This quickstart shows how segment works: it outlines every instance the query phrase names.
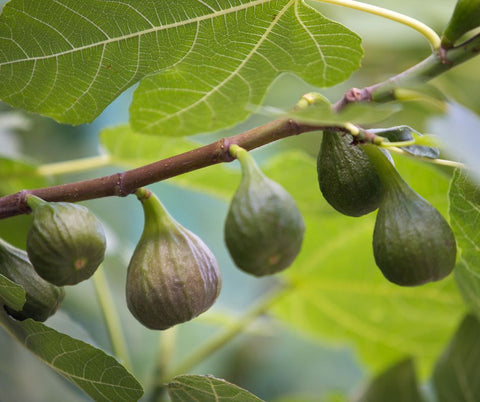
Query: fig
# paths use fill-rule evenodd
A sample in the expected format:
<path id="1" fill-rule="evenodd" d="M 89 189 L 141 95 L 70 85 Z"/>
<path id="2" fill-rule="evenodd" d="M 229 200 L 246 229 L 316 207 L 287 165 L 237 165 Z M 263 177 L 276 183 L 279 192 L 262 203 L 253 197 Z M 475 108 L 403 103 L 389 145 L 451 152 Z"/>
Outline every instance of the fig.
<path id="1" fill-rule="evenodd" d="M 31 318 L 37 321 L 44 321 L 56 312 L 65 295 L 64 289 L 56 286 L 44 280 L 37 274 L 29 260 L 27 253 L 23 250 L 17 248 L 1 239 L 0 240 L 0 274 L 12 281 L 22 286 L 26 294 L 26 301 L 21 311 L 16 311 L 7 306 L 5 308 L 9 314 L 18 320 L 23 320 Z"/>
<path id="2" fill-rule="evenodd" d="M 326 201 L 334 208 L 341 213 L 348 216 L 357 217 L 367 214 L 377 209 L 380 202 L 381 188 L 380 181 L 375 168 L 359 144 L 353 144 L 350 136 L 342 135 L 326 130 L 323 134 L 322 143 L 317 160 L 317 168 L 319 187 Z"/>
<path id="3" fill-rule="evenodd" d="M 404 286 L 415 286 L 442 279 L 451 273 L 455 265 L 456 257 L 456 242 L 452 229 L 442 215 L 429 203 L 414 191 L 402 178 L 395 168 L 378 148 L 372 145 L 367 145 L 363 147 L 377 170 L 382 185 L 382 194 L 373 235 L 373 248 L 375 261 L 385 277 L 391 282 Z"/>
<path id="4" fill-rule="evenodd" d="M 145 220 L 143 232 L 129 263 L 126 284 L 126 296 L 128 309 L 140 323 L 151 329 L 163 330 L 192 319 L 210 308 L 218 297 L 221 287 L 221 275 L 215 257 L 202 240 L 173 219 L 153 193 L 143 188 L 136 191 L 137 197 L 142 203 Z"/>
<path id="5" fill-rule="evenodd" d="M 238 188 L 231 201 L 224 226 L 224 236 L 227 248 L 236 266 L 245 272 L 257 276 L 261 276 L 273 274 L 283 270 L 290 266 L 300 251 L 302 243 L 305 227 L 303 219 L 292 197 L 282 186 L 266 177 L 260 170 L 250 154 L 235 144 L 229 151 L 240 161 L 242 172 L 242 178 Z"/>
<path id="6" fill-rule="evenodd" d="M 33 195 L 29 195 L 26 202 L 33 211 L 33 220 L 27 235 L 27 251 L 29 258 L 37 273 L 44 279 L 58 286 L 69 285 L 74 285 L 91 277 L 103 260 L 105 255 L 106 241 L 104 231 L 100 222 L 87 207 L 65 202 L 47 202 Z"/>

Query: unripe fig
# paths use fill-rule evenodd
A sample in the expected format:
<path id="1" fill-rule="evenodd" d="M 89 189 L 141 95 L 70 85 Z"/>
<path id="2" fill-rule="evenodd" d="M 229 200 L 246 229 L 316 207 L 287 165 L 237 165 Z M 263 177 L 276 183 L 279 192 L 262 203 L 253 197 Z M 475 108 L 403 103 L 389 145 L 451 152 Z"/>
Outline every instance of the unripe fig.
<path id="1" fill-rule="evenodd" d="M 320 189 L 324 197 L 331 206 L 341 213 L 353 217 L 358 217 L 371 212 L 378 208 L 380 202 L 381 188 L 380 181 L 374 167 L 360 145 L 351 144 L 351 137 L 346 135 L 342 136 L 334 132 L 324 131 L 321 148 L 317 160 L 317 170 Z"/>
<path id="2" fill-rule="evenodd" d="M 373 250 L 376 263 L 388 280 L 401 286 L 414 286 L 441 279 L 451 273 L 455 265 L 456 255 L 456 242 L 452 229 L 440 213 L 430 204 L 413 190 L 403 179 L 381 151 L 373 145 L 366 145 L 364 149 L 377 169 L 382 187 L 382 196 L 376 220 L 373 237 Z"/>
<path id="3" fill-rule="evenodd" d="M 30 195 L 26 201 L 33 211 L 33 220 L 27 236 L 27 252 L 31 262 L 38 274 L 47 281 L 58 286 L 69 285 L 74 285 L 91 277 L 104 258 L 106 243 L 104 231 L 100 222 L 86 207 L 70 203 L 60 202 L 46 202 L 35 196 Z"/>
<path id="4" fill-rule="evenodd" d="M 64 290 L 42 279 L 35 271 L 29 260 L 26 252 L 13 246 L 1 239 L 0 240 L 0 274 L 14 282 L 22 286 L 26 294 L 26 301 L 21 311 L 15 311 L 8 306 L 4 306 L 10 315 L 19 320 L 23 320 L 29 318 L 39 321 L 44 321 L 56 312 L 65 295 Z"/>
<path id="5" fill-rule="evenodd" d="M 293 199 L 283 187 L 266 177 L 259 169 L 252 157 L 246 150 L 234 145 L 230 149 L 240 162 L 242 170 L 242 178 L 239 186 L 230 204 L 224 228 L 225 241 L 230 254 L 236 266 L 247 273 L 259 276 L 274 274 L 290 266 L 298 254 L 301 248 L 305 227 L 302 216 Z"/>
<path id="6" fill-rule="evenodd" d="M 175 325 L 192 319 L 211 307 L 219 295 L 221 287 L 221 275 L 215 257 L 201 239 L 174 220 L 168 213 L 155 195 L 145 189 L 139 189 L 136 194 L 143 207 L 145 222 L 143 232 L 129 263 L 126 285 L 127 306 L 136 319 L 145 326 L 152 329 L 163 330 Z"/>

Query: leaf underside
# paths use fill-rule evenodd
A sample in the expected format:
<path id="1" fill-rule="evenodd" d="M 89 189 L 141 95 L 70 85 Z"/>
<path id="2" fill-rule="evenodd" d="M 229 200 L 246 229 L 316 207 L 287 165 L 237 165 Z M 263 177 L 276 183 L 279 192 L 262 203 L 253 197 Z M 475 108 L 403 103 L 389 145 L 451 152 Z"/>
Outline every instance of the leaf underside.
<path id="1" fill-rule="evenodd" d="M 63 123 L 79 124 L 91 121 L 121 93 L 147 75 L 138 88 L 131 108 L 132 124 L 136 130 L 165 135 L 184 135 L 217 129 L 243 120 L 248 114 L 246 106 L 260 103 L 273 80 L 283 72 L 292 72 L 318 86 L 330 86 L 344 80 L 358 68 L 362 53 L 359 37 L 343 26 L 327 19 L 300 0 L 186 0 L 174 2 L 123 0 L 110 1 L 90 0 L 79 2 L 75 0 L 12 0 L 4 6 L 0 21 L 0 98 L 14 106 L 50 116 Z"/>
<path id="2" fill-rule="evenodd" d="M 168 392 L 172 402 L 203 401 L 234 402 L 261 402 L 262 400 L 245 390 L 222 379 L 218 379 L 211 376 L 189 375 L 182 375 L 174 378 L 168 385 Z"/>
<path id="3" fill-rule="evenodd" d="M 450 189 L 450 218 L 457 242 L 458 246 L 461 251 L 455 270 L 455 277 L 464 298 L 471 311 L 480 318 L 480 232 L 479 228 L 480 220 L 480 188 L 472 178 L 457 170 L 454 175 Z"/>
<path id="4" fill-rule="evenodd" d="M 30 319 L 20 322 L 11 318 L 2 310 L 0 314 L 0 325 L 28 349 L 59 374 L 75 384 L 90 396 L 94 401 L 136 401 L 143 395 L 143 388 L 130 373 L 112 357 L 86 343 L 56 331 L 41 323 Z"/>

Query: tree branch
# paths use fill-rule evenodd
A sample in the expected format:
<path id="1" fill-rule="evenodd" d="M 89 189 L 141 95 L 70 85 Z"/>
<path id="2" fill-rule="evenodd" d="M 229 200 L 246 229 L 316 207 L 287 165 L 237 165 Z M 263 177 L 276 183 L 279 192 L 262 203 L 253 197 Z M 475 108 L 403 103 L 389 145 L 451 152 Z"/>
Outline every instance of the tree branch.
<path id="1" fill-rule="evenodd" d="M 0 198 L 0 219 L 30 212 L 30 208 L 26 205 L 26 195 L 32 194 L 50 202 L 62 201 L 69 202 L 74 202 L 111 196 L 126 196 L 133 193 L 138 188 L 192 171 L 223 162 L 229 162 L 233 160 L 229 152 L 230 145 L 237 144 L 243 148 L 250 150 L 280 139 L 310 131 L 321 130 L 327 127 L 299 124 L 290 119 L 279 119 L 234 136 L 228 137 L 196 149 L 135 169 L 98 178 L 32 190 L 23 190 L 17 193 Z"/>
<path id="2" fill-rule="evenodd" d="M 23 190 L 17 193 L 0 198 L 0 219 L 31 212 L 26 203 L 26 194 L 33 194 L 49 202 L 56 201 L 74 202 L 110 196 L 126 196 L 134 192 L 137 188 L 212 165 L 233 160 L 228 151 L 231 144 L 237 144 L 245 149 L 250 150 L 289 136 L 297 135 L 305 132 L 328 129 L 335 129 L 335 127 L 315 126 L 298 123 L 291 119 L 279 119 L 234 136 L 225 138 L 205 146 L 135 169 L 99 178 L 32 190 Z M 456 66 L 480 54 L 480 33 L 469 40 L 455 47 L 448 49 L 442 48 L 415 66 L 383 82 L 362 89 L 352 88 L 332 107 L 338 111 L 350 103 L 367 101 L 384 102 L 395 100 L 395 88 L 409 86 L 428 81 Z"/>

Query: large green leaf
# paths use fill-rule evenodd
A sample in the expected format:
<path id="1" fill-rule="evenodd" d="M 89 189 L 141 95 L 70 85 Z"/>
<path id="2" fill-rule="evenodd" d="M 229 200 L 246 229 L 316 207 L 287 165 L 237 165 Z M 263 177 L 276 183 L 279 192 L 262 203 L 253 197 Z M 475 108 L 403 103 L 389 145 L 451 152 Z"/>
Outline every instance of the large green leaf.
<path id="1" fill-rule="evenodd" d="M 167 135 L 186 135 L 198 132 L 211 131 L 224 126 L 229 126 L 247 117 L 246 105 L 259 105 L 272 82 L 280 73 L 290 71 L 317 86 L 330 86 L 346 79 L 351 72 L 357 69 L 361 54 L 358 37 L 344 27 L 323 17 L 314 9 L 298 0 L 280 1 L 257 1 L 245 1 L 225 2 L 233 12 L 218 11 L 218 1 L 210 2 L 219 18 L 209 18 L 208 23 L 200 24 L 192 47 L 179 64 L 143 80 L 135 94 L 131 112 L 133 126 L 142 131 Z"/>
<path id="2" fill-rule="evenodd" d="M 406 359 L 389 368 L 374 379 L 355 401 L 356 402 L 423 402 L 423 399 L 419 391 L 413 359 Z"/>
<path id="3" fill-rule="evenodd" d="M 4 6 L 0 21 L 0 98 L 14 106 L 48 115 L 61 122 L 76 124 L 91 121 L 119 94 L 146 75 L 158 72 L 142 82 L 137 92 L 132 110 L 135 128 L 171 136 L 216 129 L 239 121 L 247 117 L 246 105 L 260 103 L 269 85 L 283 71 L 292 71 L 317 86 L 329 86 L 344 80 L 358 68 L 362 53 L 359 37 L 341 25 L 327 19 L 300 0 L 184 0 L 180 1 L 128 0 L 109 1 L 91 0 L 78 1 L 74 0 L 12 0 Z"/>
<path id="4" fill-rule="evenodd" d="M 26 295 L 23 287 L 13 282 L 4 276 L 0 274 L 0 309 L 4 305 L 8 305 L 12 309 L 17 311 L 21 311 L 26 300 Z"/>
<path id="5" fill-rule="evenodd" d="M 456 238 L 458 246 L 461 251 L 455 270 L 455 276 L 463 296 L 471 310 L 480 318 L 480 232 L 479 228 L 480 216 L 480 188 L 466 175 L 459 170 L 455 172 L 450 189 L 450 214 L 451 222 Z"/>
<path id="6" fill-rule="evenodd" d="M 29 319 L 20 322 L 10 318 L 1 308 L 0 313 L 0 325 L 27 348 L 58 373 L 78 386 L 96 401 L 136 401 L 143 395 L 143 389 L 134 377 L 122 366 L 116 360 L 88 344 L 56 331 L 39 322 Z"/>
<path id="7" fill-rule="evenodd" d="M 261 402 L 262 400 L 245 390 L 224 380 L 215 378 L 211 376 L 189 375 L 182 375 L 174 378 L 168 385 L 168 392 L 172 402 L 203 401 L 212 401 L 225 402 L 230 401 L 235 402 Z"/>
<path id="8" fill-rule="evenodd" d="M 434 373 L 433 378 L 438 400 L 440 402 L 474 402 L 479 400 L 480 392 L 480 378 L 478 374 L 480 370 L 480 323 L 476 317 L 470 315 L 465 317 L 454 337 L 438 361 Z"/>
<path id="9" fill-rule="evenodd" d="M 371 214 L 360 218 L 351 218 L 339 214 L 322 198 L 317 181 L 315 160 L 303 153 L 290 152 L 277 156 L 262 167 L 266 175 L 283 185 L 292 195 L 300 208 L 306 224 L 305 238 L 298 260 L 281 275 L 294 287 L 273 310 L 276 316 L 294 328 L 315 339 L 351 345 L 367 365 L 379 372 L 405 356 L 414 356 L 417 360 L 420 373 L 425 376 L 452 333 L 465 308 L 452 276 L 440 282 L 412 288 L 399 287 L 387 281 L 375 264 L 371 245 L 375 215 Z M 431 202 L 443 213 L 447 213 L 447 195 L 449 178 L 431 166 L 404 158 L 397 158 L 396 165 L 404 177 L 414 189 Z M 207 180 L 210 169 L 203 170 L 202 190 L 218 195 L 215 172 Z M 185 185 L 189 179 L 193 185 L 196 179 L 190 175 L 182 175 Z M 239 178 L 232 178 L 229 188 L 238 184 Z"/>

